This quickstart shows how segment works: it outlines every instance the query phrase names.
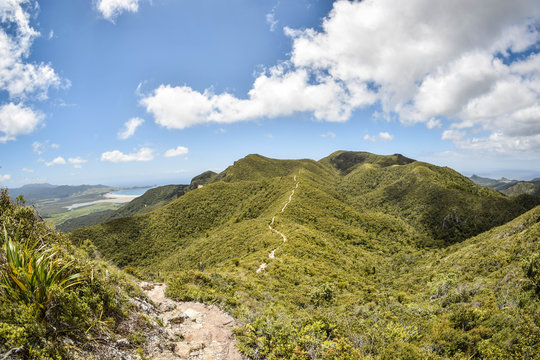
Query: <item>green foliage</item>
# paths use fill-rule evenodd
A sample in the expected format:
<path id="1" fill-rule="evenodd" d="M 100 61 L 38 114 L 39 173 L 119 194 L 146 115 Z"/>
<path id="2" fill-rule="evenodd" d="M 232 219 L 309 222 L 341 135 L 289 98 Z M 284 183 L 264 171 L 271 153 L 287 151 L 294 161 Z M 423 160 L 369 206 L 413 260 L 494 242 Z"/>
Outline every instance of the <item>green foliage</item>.
<path id="1" fill-rule="evenodd" d="M 19 350 L 10 355 L 10 359 L 72 359 L 73 350 L 94 339 L 110 335 L 114 330 L 118 321 L 124 318 L 128 312 L 127 293 L 137 293 L 131 280 L 123 273 L 100 260 L 90 243 L 85 246 L 94 252 L 94 261 L 82 250 L 75 248 L 60 234 L 53 231 L 34 215 L 33 209 L 22 206 L 23 202 L 13 203 L 6 192 L 3 188 L 0 193 L 0 221 L 3 226 L 2 246 L 0 252 L 0 354 L 4 354 L 13 349 Z M 67 346 L 69 342 L 75 346 Z"/>
<path id="2" fill-rule="evenodd" d="M 9 238 L 4 228 L 4 252 L 6 259 L 6 265 L 1 274 L 1 280 L 0 285 L 5 291 L 7 295 L 18 301 L 22 301 L 28 304 L 32 303 L 38 305 L 41 309 L 45 309 L 53 294 L 53 290 L 57 288 L 66 289 L 77 284 L 80 274 L 76 273 L 69 274 L 74 261 L 64 262 L 52 249 L 42 246 L 36 249 L 35 246 L 28 243 L 20 243 Z"/>
<path id="3" fill-rule="evenodd" d="M 251 154 L 219 174 L 208 176 L 204 187 L 192 191 L 152 212 L 77 230 L 69 236 L 80 245 L 90 240 L 104 256 L 122 266 L 134 266 L 145 276 L 154 277 L 160 270 L 169 286 L 169 295 L 177 299 L 216 303 L 228 310 L 243 324 L 237 334 L 242 352 L 253 359 L 390 359 L 500 358 L 526 357 L 538 349 L 539 301 L 535 288 L 537 265 L 529 266 L 539 250 L 540 206 L 530 210 L 540 200 L 529 196 L 509 198 L 494 190 L 477 185 L 454 171 L 394 155 L 385 157 L 364 153 L 338 152 L 318 162 L 310 160 L 274 160 Z M 272 221 L 272 228 L 285 234 L 287 241 L 267 227 Z M 268 265 L 263 272 L 255 273 L 262 262 Z M 293 188 L 295 192 L 292 200 L 282 212 Z M 275 250 L 275 259 L 270 259 L 268 254 Z"/>
<path id="4" fill-rule="evenodd" d="M 536 294 L 540 296 L 540 253 L 534 253 L 523 266 L 523 271 L 530 282 L 532 287 Z"/>

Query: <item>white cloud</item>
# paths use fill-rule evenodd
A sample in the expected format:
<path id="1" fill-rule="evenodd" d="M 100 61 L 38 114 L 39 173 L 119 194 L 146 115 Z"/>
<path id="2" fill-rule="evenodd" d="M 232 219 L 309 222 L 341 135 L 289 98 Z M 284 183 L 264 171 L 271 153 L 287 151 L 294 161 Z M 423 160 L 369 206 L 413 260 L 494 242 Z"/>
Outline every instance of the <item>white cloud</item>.
<path id="1" fill-rule="evenodd" d="M 461 129 L 465 139 L 455 143 L 457 147 L 490 149 L 502 152 L 540 150 L 540 55 L 533 53 L 540 40 L 540 7 L 537 0 L 457 0 L 453 1 L 413 0 L 408 1 L 380 0 L 351 1 L 339 0 L 323 23 L 321 31 L 284 29 L 294 42 L 290 59 L 269 69 L 257 77 L 246 98 L 239 98 L 229 93 L 215 94 L 210 90 L 198 91 L 186 86 L 162 85 L 141 99 L 141 103 L 160 125 L 174 130 L 209 122 L 227 123 L 269 117 L 287 116 L 303 112 L 311 113 L 319 121 L 347 121 L 354 110 L 376 103 L 380 104 L 385 118 L 396 118 L 404 124 L 423 123 L 430 129 L 446 126 L 443 130 Z"/>
<path id="2" fill-rule="evenodd" d="M 363 139 L 367 141 L 376 142 L 376 141 L 380 140 L 384 142 L 392 141 L 394 138 L 395 137 L 387 132 L 379 132 L 379 134 L 377 135 L 371 135 L 367 134 L 363 136 Z"/>
<path id="3" fill-rule="evenodd" d="M 31 133 L 38 125 L 43 117 L 43 115 L 21 104 L 8 103 L 0 107 L 0 130 L 3 134 L 0 138 L 0 143 L 4 143 L 10 140 L 15 140 L 17 136 Z"/>
<path id="4" fill-rule="evenodd" d="M 364 140 L 367 141 L 375 142 L 377 140 L 376 136 L 370 136 L 369 134 L 365 134 L 363 137 Z"/>
<path id="5" fill-rule="evenodd" d="M 134 134 L 136 130 L 144 121 L 143 119 L 136 117 L 128 120 L 124 125 L 124 129 L 118 133 L 118 138 L 124 140 L 134 135 Z"/>
<path id="6" fill-rule="evenodd" d="M 330 131 L 327 132 L 322 134 L 321 133 L 321 137 L 326 138 L 335 138 L 336 136 L 336 134 Z"/>
<path id="7" fill-rule="evenodd" d="M 178 146 L 178 147 L 174 149 L 170 149 L 165 152 L 164 156 L 167 157 L 174 157 L 184 155 L 188 153 L 188 148 L 183 146 Z"/>
<path id="8" fill-rule="evenodd" d="M 138 12 L 139 0 L 98 0 L 97 5 L 97 9 L 102 15 L 106 19 L 110 21 L 114 22 L 117 16 L 126 11 L 133 12 Z"/>
<path id="9" fill-rule="evenodd" d="M 30 173 L 34 173 L 34 170 L 32 169 L 26 168 L 22 168 L 22 171 L 25 172 Z"/>
<path id="10" fill-rule="evenodd" d="M 3 174 L 5 175 L 0 174 L 0 183 L 9 181 L 11 179 L 11 175 L 9 174 Z"/>
<path id="11" fill-rule="evenodd" d="M 66 164 L 66 160 L 63 157 L 59 156 L 53 159 L 53 160 L 49 162 L 45 162 L 45 165 L 48 167 L 56 165 L 64 165 Z"/>
<path id="12" fill-rule="evenodd" d="M 150 94 L 140 100 L 141 105 L 146 106 L 146 111 L 153 114 L 156 123 L 170 129 L 181 129 L 203 123 L 213 122 L 224 123 L 252 120 L 263 117 L 288 116 L 298 112 L 312 112 L 315 118 L 319 120 L 336 121 L 345 121 L 349 118 L 354 105 L 365 105 L 370 104 L 376 99 L 369 94 L 366 85 L 358 84 L 347 91 L 338 83 L 327 76 L 321 75 L 316 84 L 311 84 L 308 71 L 301 69 L 289 71 L 283 66 L 276 66 L 258 77 L 249 93 L 249 99 L 239 99 L 228 93 L 216 95 L 209 90 L 200 93 L 187 86 L 175 87 L 168 85 L 161 85 Z"/>
<path id="13" fill-rule="evenodd" d="M 74 168 L 78 168 L 76 169 L 82 168 L 82 164 L 86 163 L 88 161 L 80 157 L 76 157 L 74 158 L 68 158 L 68 162 L 74 166 Z"/>
<path id="14" fill-rule="evenodd" d="M 138 151 L 130 154 L 125 154 L 118 150 L 111 151 L 102 153 L 101 161 L 106 161 L 116 163 L 121 162 L 125 162 L 140 161 L 138 162 L 146 161 L 150 161 L 154 159 L 153 150 L 149 148 L 142 148 Z"/>
<path id="15" fill-rule="evenodd" d="M 270 26 L 270 31 L 274 32 L 278 23 L 278 21 L 275 17 L 275 8 L 273 8 L 271 12 L 266 14 L 266 21 Z"/>
<path id="16" fill-rule="evenodd" d="M 393 140 L 394 136 L 390 134 L 387 132 L 381 132 L 378 134 L 378 138 L 383 141 L 389 141 Z"/>
<path id="17" fill-rule="evenodd" d="M 42 143 L 38 141 L 34 141 L 32 144 L 33 151 L 39 155 L 43 154 L 47 149 L 48 148 L 57 149 L 60 147 L 59 145 L 54 143 L 50 144 L 49 145 L 49 140 L 46 140 L 46 141 Z"/>
<path id="18" fill-rule="evenodd" d="M 29 0 L 12 0 L 0 2 L 0 90 L 7 91 L 10 97 L 24 99 L 31 95 L 35 95 L 39 99 L 46 99 L 49 87 L 69 86 L 69 82 L 61 80 L 49 63 L 27 63 L 30 51 L 33 40 L 41 34 L 30 26 L 31 12 L 38 8 L 37 2 Z"/>

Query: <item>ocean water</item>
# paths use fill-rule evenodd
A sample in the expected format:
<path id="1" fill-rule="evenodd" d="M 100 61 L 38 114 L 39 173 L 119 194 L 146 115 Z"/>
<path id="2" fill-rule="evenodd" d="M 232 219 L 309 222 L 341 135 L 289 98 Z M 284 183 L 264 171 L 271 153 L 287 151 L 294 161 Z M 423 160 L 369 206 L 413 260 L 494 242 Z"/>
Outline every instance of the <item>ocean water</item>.
<path id="1" fill-rule="evenodd" d="M 144 187 L 146 188 L 141 188 L 127 189 L 114 192 L 112 192 L 112 194 L 117 195 L 124 195 L 135 196 L 139 196 L 143 195 L 146 191 L 152 188 L 153 187 Z"/>

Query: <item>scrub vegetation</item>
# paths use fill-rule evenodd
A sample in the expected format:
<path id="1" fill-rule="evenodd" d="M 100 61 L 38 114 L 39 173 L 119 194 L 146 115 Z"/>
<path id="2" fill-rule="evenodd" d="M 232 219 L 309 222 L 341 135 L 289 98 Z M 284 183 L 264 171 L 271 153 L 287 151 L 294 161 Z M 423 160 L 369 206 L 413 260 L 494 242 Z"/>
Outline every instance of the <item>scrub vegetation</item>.
<path id="1" fill-rule="evenodd" d="M 527 195 L 510 197 L 475 183 L 452 170 L 412 160 L 400 155 L 380 156 L 367 153 L 337 152 L 321 160 L 276 160 L 250 154 L 219 174 L 208 173 L 201 188 L 194 188 L 180 197 L 152 211 L 76 230 L 69 235 L 75 245 L 93 243 L 107 259 L 149 279 L 161 276 L 169 285 L 169 295 L 178 300 L 193 300 L 217 304 L 229 311 L 242 325 L 236 330 L 240 350 L 251 359 L 483 359 L 534 358 L 540 351 L 540 259 L 539 254 L 540 198 Z M 296 184 L 295 175 L 299 184 L 290 203 L 281 211 Z M 274 229 L 286 235 L 287 241 L 267 227 L 271 222 Z M 267 264 L 263 271 L 255 272 L 263 262 Z"/>

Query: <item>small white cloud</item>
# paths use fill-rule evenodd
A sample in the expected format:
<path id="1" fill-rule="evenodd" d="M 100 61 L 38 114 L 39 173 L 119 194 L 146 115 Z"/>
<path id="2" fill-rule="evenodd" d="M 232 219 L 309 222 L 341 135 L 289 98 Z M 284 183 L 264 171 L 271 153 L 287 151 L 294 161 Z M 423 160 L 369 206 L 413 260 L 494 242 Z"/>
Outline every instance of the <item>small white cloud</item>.
<path id="1" fill-rule="evenodd" d="M 60 147 L 59 145 L 54 143 L 49 145 L 49 140 L 46 140 L 46 141 L 42 143 L 38 141 L 34 141 L 32 144 L 33 151 L 39 155 L 43 154 L 47 149 L 48 148 L 57 149 Z"/>
<path id="2" fill-rule="evenodd" d="M 394 139 L 394 136 L 390 134 L 387 132 L 380 132 L 379 134 L 375 136 L 376 135 L 370 136 L 372 135 L 367 134 L 363 136 L 363 139 L 367 141 L 375 142 L 379 140 L 380 140 L 384 142 L 390 141 Z"/>
<path id="3" fill-rule="evenodd" d="M 51 40 L 54 36 L 54 30 L 50 30 L 48 37 L 48 40 Z"/>
<path id="4" fill-rule="evenodd" d="M 26 168 L 22 168 L 22 171 L 28 173 L 34 173 L 34 170 L 32 169 Z"/>
<path id="5" fill-rule="evenodd" d="M 41 143 L 37 141 L 34 141 L 32 145 L 33 151 L 38 154 L 42 154 L 44 151 L 44 144 Z"/>
<path id="6" fill-rule="evenodd" d="M 45 165 L 48 167 L 55 165 L 64 165 L 66 164 L 66 160 L 63 157 L 59 156 L 57 157 L 51 161 L 50 162 L 46 162 Z"/>
<path id="7" fill-rule="evenodd" d="M 4 143 L 10 140 L 15 140 L 18 135 L 29 134 L 36 128 L 44 116 L 21 104 L 8 103 L 0 107 L 0 132 L 4 133 L 4 135 L 0 137 L 0 143 Z"/>
<path id="8" fill-rule="evenodd" d="M 381 132 L 378 134 L 378 138 L 383 141 L 385 142 L 390 141 L 394 139 L 394 136 L 390 134 L 387 132 Z"/>
<path id="9" fill-rule="evenodd" d="M 75 157 L 77 158 L 70 158 L 69 157 L 68 162 L 74 166 L 74 168 L 78 168 L 76 169 L 82 168 L 82 164 L 86 163 L 88 161 L 79 157 Z"/>
<path id="10" fill-rule="evenodd" d="M 320 135 L 321 137 L 326 138 L 335 138 L 336 136 L 336 134 L 330 131 L 326 132 L 328 133 L 324 133 Z"/>
<path id="11" fill-rule="evenodd" d="M 431 129 L 440 128 L 442 125 L 441 121 L 437 119 L 432 118 L 428 120 L 426 124 L 426 127 L 431 130 Z"/>
<path id="12" fill-rule="evenodd" d="M 102 15 L 106 19 L 112 22 L 121 14 L 126 11 L 133 12 L 138 12 L 139 0 L 98 0 L 97 5 L 97 9 Z"/>
<path id="13" fill-rule="evenodd" d="M 131 162 L 136 161 L 141 162 L 146 161 L 150 161 L 154 159 L 153 150 L 149 148 L 142 148 L 138 151 L 130 154 L 125 154 L 118 150 L 111 151 L 102 153 L 101 161 L 106 161 L 115 163 L 122 162 Z"/>
<path id="14" fill-rule="evenodd" d="M 272 139 L 273 138 L 273 134 L 269 133 L 270 134 L 266 134 L 265 137 L 269 138 L 267 139 Z"/>
<path id="15" fill-rule="evenodd" d="M 271 12 L 266 14 L 266 21 L 270 26 L 270 31 L 274 32 L 278 23 L 278 22 L 275 17 L 275 7 Z"/>
<path id="16" fill-rule="evenodd" d="M 4 175 L 0 174 L 0 183 L 9 181 L 11 179 L 11 175 L 10 174 L 6 174 Z"/>
<path id="17" fill-rule="evenodd" d="M 376 137 L 374 136 L 370 136 L 369 134 L 365 134 L 363 137 L 364 140 L 367 141 L 375 142 L 376 141 Z"/>
<path id="18" fill-rule="evenodd" d="M 226 129 L 222 128 L 220 128 L 216 130 L 215 133 L 219 134 L 226 133 Z"/>
<path id="19" fill-rule="evenodd" d="M 143 119 L 136 117 L 128 120 L 124 125 L 124 129 L 118 133 L 118 138 L 122 140 L 128 139 L 129 137 L 133 136 L 136 130 L 144 121 Z"/>
<path id="20" fill-rule="evenodd" d="M 165 152 L 164 156 L 167 157 L 174 157 L 184 155 L 188 153 L 188 148 L 183 146 L 178 146 L 178 147 L 174 149 L 170 149 Z"/>

